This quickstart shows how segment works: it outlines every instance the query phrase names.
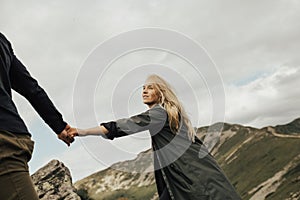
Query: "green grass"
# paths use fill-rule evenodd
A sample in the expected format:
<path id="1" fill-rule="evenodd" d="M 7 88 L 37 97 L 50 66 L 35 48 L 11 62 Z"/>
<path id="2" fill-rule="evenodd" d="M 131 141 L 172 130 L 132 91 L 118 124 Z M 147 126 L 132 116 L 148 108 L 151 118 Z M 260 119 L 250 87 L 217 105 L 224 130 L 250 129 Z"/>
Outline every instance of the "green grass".
<path id="1" fill-rule="evenodd" d="M 236 148 L 251 135 L 249 134 L 247 129 L 243 128 L 239 129 L 238 129 L 236 134 L 229 139 L 230 140 L 225 141 L 219 149 L 216 155 L 215 156 L 218 161 L 222 166 L 223 162 L 225 165 L 225 159 L 232 151 L 232 150 Z"/>
<path id="2" fill-rule="evenodd" d="M 299 191 L 300 185 L 300 163 L 297 164 L 299 165 L 297 165 L 287 173 L 284 176 L 284 180 L 282 184 L 278 187 L 276 191 L 267 197 L 266 200 L 281 200 L 290 197 L 290 194 L 295 192 L 298 191 Z"/>
<path id="3" fill-rule="evenodd" d="M 296 139 L 284 138 L 278 138 L 268 135 L 270 136 L 265 136 L 259 140 L 248 143 L 244 146 L 238 151 L 238 158 L 233 161 L 227 165 L 223 164 L 222 167 L 230 180 L 237 189 L 237 191 L 241 194 L 243 199 L 249 199 L 248 191 L 249 191 L 261 183 L 270 178 L 277 172 L 282 170 L 284 166 L 288 164 L 294 157 L 300 153 L 300 140 Z"/>

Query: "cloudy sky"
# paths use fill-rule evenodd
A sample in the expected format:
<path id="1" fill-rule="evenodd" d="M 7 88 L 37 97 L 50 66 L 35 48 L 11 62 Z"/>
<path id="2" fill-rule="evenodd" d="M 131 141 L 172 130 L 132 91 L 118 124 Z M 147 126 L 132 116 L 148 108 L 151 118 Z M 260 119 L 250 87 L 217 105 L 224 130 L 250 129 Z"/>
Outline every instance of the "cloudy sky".
<path id="1" fill-rule="evenodd" d="M 12 43 L 16 54 L 27 67 L 30 72 L 47 92 L 68 123 L 82 127 L 96 126 L 98 122 L 106 121 L 140 112 L 146 109 L 140 98 L 141 86 L 146 76 L 151 73 L 157 73 L 169 81 L 184 104 L 195 126 L 208 125 L 222 119 L 226 122 L 261 127 L 287 123 L 300 116 L 300 93 L 298 88 L 300 83 L 300 23 L 300 2 L 296 0 L 262 0 L 242 1 L 232 0 L 224 1 L 220 0 L 204 1 L 200 0 L 186 1 L 162 0 L 98 1 L 94 0 L 84 1 L 33 1 L 1 0 L 0 15 L 0 31 L 7 36 Z M 67 148 L 43 122 L 23 97 L 13 93 L 19 111 L 30 130 L 36 143 L 33 158 L 30 164 L 31 173 L 54 158 L 63 161 L 71 170 L 74 180 L 79 179 L 119 161 L 134 158 L 137 153 L 150 147 L 150 140 L 147 133 L 140 133 L 134 136 L 111 141 L 96 137 L 78 139 L 71 147 Z M 151 31 L 129 40 L 125 37 L 127 33 L 135 33 L 148 27 L 155 27 L 168 33 L 186 37 L 191 42 L 199 46 L 198 66 L 191 62 L 187 55 L 195 53 L 189 45 L 181 45 L 181 41 L 160 35 L 154 40 Z M 137 43 L 138 38 L 149 38 L 156 48 L 147 48 L 135 49 L 129 46 Z M 180 55 L 161 47 L 166 42 L 184 50 Z M 109 58 L 113 59 L 108 63 L 103 62 Z"/>

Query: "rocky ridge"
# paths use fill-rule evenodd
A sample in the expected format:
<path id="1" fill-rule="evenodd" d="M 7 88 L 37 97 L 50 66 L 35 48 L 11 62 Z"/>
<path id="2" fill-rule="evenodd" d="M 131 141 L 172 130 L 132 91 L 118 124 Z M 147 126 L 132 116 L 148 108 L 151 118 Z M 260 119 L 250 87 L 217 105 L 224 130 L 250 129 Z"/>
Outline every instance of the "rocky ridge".
<path id="1" fill-rule="evenodd" d="M 61 162 L 57 160 L 52 160 L 46 165 L 37 171 L 31 176 L 37 192 L 40 199 L 43 200 L 81 200 L 80 196 L 77 195 L 76 190 L 72 183 L 71 175 L 69 169 Z"/>

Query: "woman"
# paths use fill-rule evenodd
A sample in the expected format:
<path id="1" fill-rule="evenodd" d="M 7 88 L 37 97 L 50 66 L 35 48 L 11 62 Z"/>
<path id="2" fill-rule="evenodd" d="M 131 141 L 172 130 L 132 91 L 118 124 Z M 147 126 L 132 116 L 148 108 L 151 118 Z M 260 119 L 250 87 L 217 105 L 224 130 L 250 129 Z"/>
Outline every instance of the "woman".
<path id="1" fill-rule="evenodd" d="M 146 81 L 142 91 L 143 102 L 150 108 L 146 112 L 124 119 L 103 123 L 98 127 L 87 129 L 77 129 L 72 128 L 69 132 L 70 136 L 102 135 L 111 140 L 116 137 L 120 137 L 146 130 L 150 131 L 152 142 L 152 146 L 154 158 L 155 176 L 157 188 L 160 200 L 188 200 L 203 200 L 237 200 L 241 199 L 220 168 L 213 157 L 209 153 L 200 140 L 195 136 L 195 132 L 187 115 L 178 99 L 168 83 L 160 77 L 156 75 L 150 75 Z"/>

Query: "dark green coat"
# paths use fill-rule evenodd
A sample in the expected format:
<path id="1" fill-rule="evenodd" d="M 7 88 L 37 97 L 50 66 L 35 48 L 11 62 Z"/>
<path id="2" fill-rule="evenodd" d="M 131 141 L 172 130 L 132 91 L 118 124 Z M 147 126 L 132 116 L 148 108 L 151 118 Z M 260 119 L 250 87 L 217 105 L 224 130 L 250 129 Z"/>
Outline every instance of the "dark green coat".
<path id="1" fill-rule="evenodd" d="M 187 128 L 183 123 L 177 134 L 172 133 L 170 129 L 167 116 L 167 112 L 160 105 L 156 105 L 145 112 L 135 116 L 107 123 L 102 123 L 110 132 L 106 135 L 108 139 L 112 139 L 116 137 L 120 137 L 146 130 L 149 130 L 152 140 L 152 145 L 154 157 L 154 163 L 156 184 L 160 199 L 185 200 L 239 200 L 241 199 L 220 168 L 215 160 L 198 138 L 193 144 L 188 138 L 187 133 Z"/>

